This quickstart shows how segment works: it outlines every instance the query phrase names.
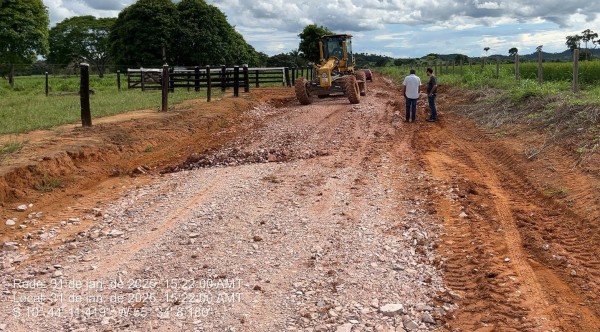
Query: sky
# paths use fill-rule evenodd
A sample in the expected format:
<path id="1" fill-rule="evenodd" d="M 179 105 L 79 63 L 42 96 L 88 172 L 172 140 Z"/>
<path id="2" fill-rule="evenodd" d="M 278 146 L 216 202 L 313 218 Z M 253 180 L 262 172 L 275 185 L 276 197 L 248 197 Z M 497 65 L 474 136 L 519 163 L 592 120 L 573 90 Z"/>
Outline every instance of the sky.
<path id="1" fill-rule="evenodd" d="M 257 51 L 272 55 L 289 52 L 298 48 L 299 42 L 298 34 L 309 24 L 324 26 L 336 33 L 348 33 L 353 35 L 353 52 L 384 55 L 396 58 L 418 58 L 430 53 L 445 54 L 459 53 L 474 57 L 487 55 L 483 48 L 489 47 L 488 55 L 508 55 L 508 50 L 515 47 L 523 54 L 533 53 L 538 45 L 542 45 L 545 52 L 555 53 L 566 50 L 565 37 L 590 29 L 600 34 L 600 0 L 421 0 L 415 1 L 395 0 L 205 0 L 217 7 L 226 15 L 229 22 Z M 136 0 L 42 0 L 49 10 L 51 26 L 67 18 L 74 16 L 91 15 L 98 17 L 116 17 L 122 9 L 132 4 Z M 587 44 L 591 49 L 595 45 Z"/>

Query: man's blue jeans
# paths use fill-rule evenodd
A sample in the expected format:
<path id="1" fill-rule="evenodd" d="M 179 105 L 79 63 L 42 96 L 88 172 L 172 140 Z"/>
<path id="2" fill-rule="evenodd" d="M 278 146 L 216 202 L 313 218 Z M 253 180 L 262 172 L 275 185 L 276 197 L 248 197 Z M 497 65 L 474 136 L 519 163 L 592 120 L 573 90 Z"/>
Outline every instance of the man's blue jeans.
<path id="1" fill-rule="evenodd" d="M 415 121 L 416 117 L 417 99 L 413 99 L 406 97 L 406 121 L 410 120 L 412 115 L 412 121 Z"/>
<path id="2" fill-rule="evenodd" d="M 428 100 L 429 106 L 431 110 L 431 114 L 430 119 L 433 120 L 437 120 L 437 113 L 435 101 L 436 97 L 436 94 L 431 94 L 433 95 L 428 96 Z"/>

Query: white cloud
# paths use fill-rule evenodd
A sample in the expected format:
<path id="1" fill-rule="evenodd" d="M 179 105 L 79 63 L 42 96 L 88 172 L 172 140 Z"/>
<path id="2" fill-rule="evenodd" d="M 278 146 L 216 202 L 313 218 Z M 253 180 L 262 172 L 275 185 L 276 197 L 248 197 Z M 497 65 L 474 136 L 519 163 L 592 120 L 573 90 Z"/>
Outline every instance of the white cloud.
<path id="1" fill-rule="evenodd" d="M 337 33 L 352 33 L 355 37 L 355 51 L 373 53 L 377 51 L 387 52 L 392 56 L 408 55 L 421 56 L 430 53 L 461 53 L 474 56 L 480 56 L 483 48 L 480 44 L 486 42 L 493 48 L 503 49 L 510 45 L 523 49 L 537 46 L 542 42 L 557 51 L 564 51 L 564 37 L 573 31 L 579 33 L 585 29 L 600 30 L 600 22 L 598 1 L 577 0 L 425 0 L 412 2 L 401 0 L 257 0 L 250 1 L 231 0 L 205 0 L 210 4 L 215 5 L 225 13 L 230 23 L 259 51 L 271 54 L 289 51 L 298 47 L 298 35 L 307 24 L 322 25 Z M 98 17 L 117 16 L 120 10 L 136 0 L 43 0 L 49 9 L 52 25 L 68 17 L 76 15 L 94 15 Z M 496 37 L 486 37 L 482 34 L 490 34 Z"/>
<path id="2" fill-rule="evenodd" d="M 486 2 L 482 3 L 477 3 L 476 6 L 477 8 L 484 9 L 500 9 L 500 5 L 496 2 Z"/>

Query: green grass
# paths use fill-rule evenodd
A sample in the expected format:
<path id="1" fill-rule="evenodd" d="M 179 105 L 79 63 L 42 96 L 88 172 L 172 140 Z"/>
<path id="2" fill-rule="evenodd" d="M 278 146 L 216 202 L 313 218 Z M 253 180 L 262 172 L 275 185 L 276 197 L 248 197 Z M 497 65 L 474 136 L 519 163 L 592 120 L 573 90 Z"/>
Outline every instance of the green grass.
<path id="1" fill-rule="evenodd" d="M 25 141 L 16 141 L 12 140 L 2 145 L 0 145 L 0 160 L 5 156 L 14 153 L 19 152 L 27 142 Z"/>
<path id="2" fill-rule="evenodd" d="M 65 181 L 62 177 L 51 176 L 47 174 L 44 174 L 40 180 L 36 183 L 33 185 L 34 189 L 35 189 L 41 192 L 50 192 L 54 190 L 63 186 Z"/>
<path id="3" fill-rule="evenodd" d="M 47 129 L 64 124 L 81 122 L 79 88 L 79 77 L 66 77 L 58 76 L 49 78 L 49 97 L 45 96 L 45 81 L 44 76 L 15 77 L 15 85 L 12 89 L 4 79 L 0 80 L 0 134 L 21 133 L 37 129 Z M 93 118 L 108 116 L 134 110 L 147 109 L 159 110 L 161 103 L 161 91 L 153 91 L 127 90 L 125 75 L 122 76 L 122 91 L 117 90 L 116 75 L 108 75 L 103 78 L 95 76 L 90 76 L 90 86 L 95 92 L 90 98 L 91 112 Z M 206 98 L 206 92 L 204 88 L 200 92 L 188 91 L 184 88 L 179 88 L 169 95 L 169 102 L 170 106 L 188 99 Z M 213 93 L 221 94 L 220 89 L 214 89 Z"/>
<path id="4" fill-rule="evenodd" d="M 543 77 L 544 81 L 571 81 L 573 78 L 573 65 L 571 62 L 567 63 L 563 62 L 564 63 L 543 63 Z M 600 61 L 579 61 L 579 80 L 581 84 L 590 85 L 597 85 L 600 81 Z M 538 70 L 538 63 L 523 63 L 520 67 L 521 78 L 537 80 Z"/>
<path id="5" fill-rule="evenodd" d="M 535 67 L 535 77 L 524 75 L 528 66 L 521 65 L 522 78 L 518 80 L 514 78 L 514 65 L 500 65 L 499 75 L 496 74 L 496 65 L 463 67 L 463 76 L 458 68 L 453 76 L 451 67 L 447 74 L 445 69 L 438 74 L 438 84 L 442 86 L 454 86 L 473 91 L 473 95 L 477 100 L 476 104 L 453 108 L 485 127 L 497 131 L 500 135 L 511 127 L 502 126 L 520 123 L 527 126 L 528 130 L 536 130 L 544 136 L 546 140 L 543 145 L 529 148 L 525 152 L 529 160 L 539 154 L 548 146 L 558 141 L 566 142 L 572 150 L 580 154 L 580 159 L 600 151 L 600 84 L 592 84 L 590 80 L 581 84 L 579 92 L 573 93 L 568 71 L 572 64 L 544 64 L 545 71 L 567 72 L 568 76 L 561 76 L 556 73 L 546 75 L 543 84 L 539 84 L 537 78 L 537 63 Z M 387 67 L 372 69 L 380 73 L 387 75 L 400 85 L 408 72 L 408 68 Z M 598 71 L 596 79 L 600 78 L 600 61 L 582 63 L 580 73 Z M 425 85 L 428 80 L 423 67 L 417 69 L 417 74 Z M 548 193 L 564 195 L 563 191 Z"/>
<path id="6" fill-rule="evenodd" d="M 537 63 L 524 63 L 520 65 L 521 78 L 517 81 L 514 74 L 514 64 L 501 64 L 497 75 L 495 64 L 489 64 L 483 68 L 479 65 L 463 65 L 462 74 L 459 66 L 454 67 L 454 74 L 451 66 L 447 69 L 438 67 L 437 79 L 440 85 L 458 86 L 472 90 L 485 89 L 497 89 L 499 94 L 493 97 L 502 99 L 508 96 L 513 101 L 519 103 L 534 97 L 542 97 L 558 95 L 570 95 L 567 100 L 574 105 L 600 105 L 600 61 L 581 61 L 580 66 L 580 92 L 576 95 L 571 93 L 572 63 L 544 63 L 544 82 L 540 85 L 537 79 Z M 400 85 L 408 72 L 408 67 L 382 67 L 374 70 L 391 78 Z M 417 76 L 421 77 L 422 83 L 426 84 L 428 79 L 425 72 L 425 66 L 417 67 Z"/>
<path id="7" fill-rule="evenodd" d="M 547 197 L 553 197 L 564 198 L 568 196 L 569 195 L 569 191 L 568 189 L 564 187 L 556 188 L 553 187 L 551 188 L 544 189 L 542 193 Z"/>

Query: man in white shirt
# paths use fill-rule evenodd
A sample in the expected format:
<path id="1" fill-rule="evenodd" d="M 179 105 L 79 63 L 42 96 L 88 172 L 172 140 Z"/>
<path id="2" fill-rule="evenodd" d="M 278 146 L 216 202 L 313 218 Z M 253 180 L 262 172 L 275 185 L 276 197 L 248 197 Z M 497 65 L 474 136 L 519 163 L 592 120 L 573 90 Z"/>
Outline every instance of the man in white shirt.
<path id="1" fill-rule="evenodd" d="M 416 109 L 417 101 L 419 97 L 419 90 L 421 83 L 421 81 L 419 77 L 415 75 L 415 69 L 410 69 L 410 75 L 405 77 L 403 84 L 403 93 L 405 97 L 406 101 L 406 122 L 409 122 L 410 119 L 414 123 L 416 119 Z"/>

